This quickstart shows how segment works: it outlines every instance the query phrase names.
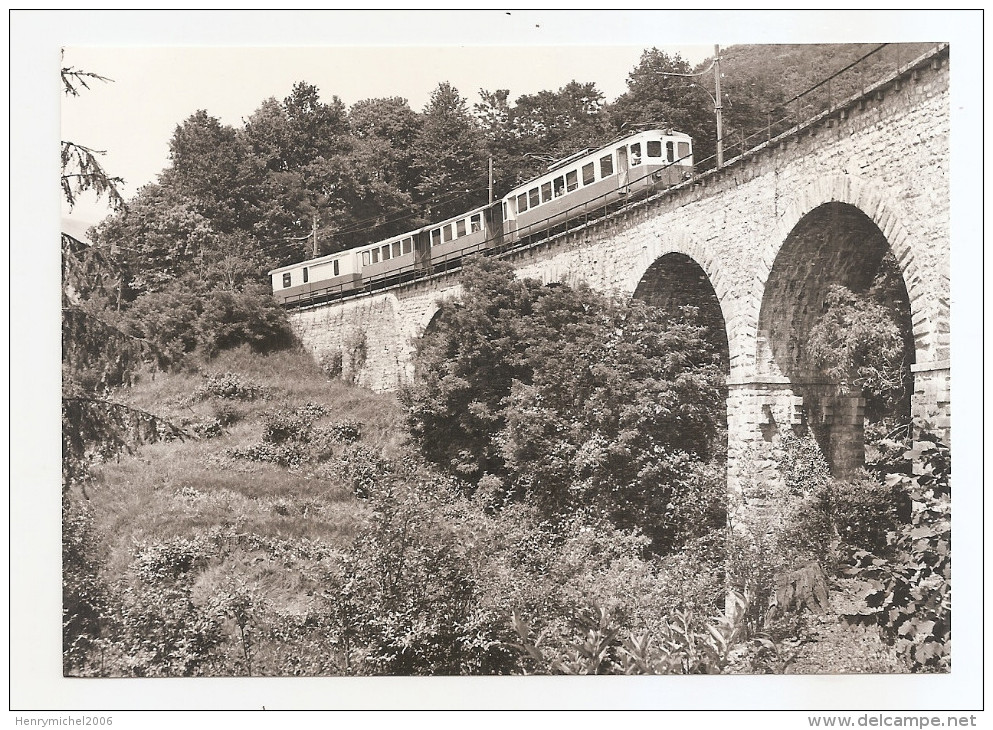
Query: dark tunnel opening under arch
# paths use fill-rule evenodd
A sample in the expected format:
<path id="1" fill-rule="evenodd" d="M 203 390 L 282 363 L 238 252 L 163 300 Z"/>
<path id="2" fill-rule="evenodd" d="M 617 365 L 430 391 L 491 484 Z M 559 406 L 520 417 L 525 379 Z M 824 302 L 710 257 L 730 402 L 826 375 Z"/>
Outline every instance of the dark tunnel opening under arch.
<path id="1" fill-rule="evenodd" d="M 726 326 L 719 299 L 709 277 L 701 266 L 688 255 L 672 252 L 659 257 L 645 272 L 634 293 L 633 297 L 660 309 L 666 317 L 679 318 L 683 316 L 682 307 L 690 306 L 696 308 L 698 321 L 707 329 L 709 341 L 719 353 L 725 372 L 729 370 L 729 348 Z"/>
<path id="2" fill-rule="evenodd" d="M 659 309 L 662 317 L 677 321 L 686 317 L 683 307 L 693 307 L 696 311 L 695 320 L 705 328 L 704 337 L 718 355 L 722 372 L 728 378 L 730 369 L 729 343 L 726 325 L 719 298 L 707 273 L 693 258 L 683 253 L 671 252 L 660 257 L 645 271 L 632 297 Z M 727 446 L 727 405 L 717 414 L 723 441 L 722 450 Z M 727 398 L 727 386 L 725 381 L 723 401 L 726 405 Z"/>
<path id="3" fill-rule="evenodd" d="M 765 286 L 759 317 L 759 344 L 757 367 L 769 374 L 786 376 L 794 392 L 803 399 L 803 423 L 791 424 L 795 431 L 808 430 L 817 442 L 835 476 L 847 477 L 865 463 L 865 419 L 882 422 L 884 418 L 909 423 L 912 378 L 910 368 L 915 354 L 909 298 L 900 268 L 884 234 L 868 215 L 851 204 L 833 202 L 820 205 L 805 215 L 792 229 L 778 253 Z M 833 286 L 843 286 L 859 297 L 883 306 L 899 329 L 903 344 L 903 394 L 885 412 L 872 402 L 867 414 L 865 395 L 831 377 L 815 362 L 810 343 L 811 332 L 827 309 L 826 302 Z"/>

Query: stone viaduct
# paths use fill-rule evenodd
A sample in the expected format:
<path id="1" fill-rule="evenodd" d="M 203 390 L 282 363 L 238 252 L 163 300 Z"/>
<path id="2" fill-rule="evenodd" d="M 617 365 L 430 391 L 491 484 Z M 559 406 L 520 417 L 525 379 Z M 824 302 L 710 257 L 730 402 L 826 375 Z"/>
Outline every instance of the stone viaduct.
<path id="1" fill-rule="evenodd" d="M 902 307 L 912 330 L 913 411 L 949 436 L 950 154 L 949 50 L 947 44 L 910 63 L 870 89 L 713 170 L 608 217 L 505 255 L 521 277 L 576 283 L 664 303 L 710 302 L 726 328 L 729 367 L 727 407 L 730 479 L 749 491 L 740 474 L 744 462 L 770 467 L 771 446 L 781 429 L 804 423 L 817 425 L 824 438 L 820 444 L 837 474 L 862 463 L 862 402 L 844 397 L 804 362 L 803 343 L 832 283 L 865 288 L 888 251 L 896 259 L 906 292 Z M 336 361 L 355 382 L 376 390 L 394 390 L 412 377 L 413 341 L 426 329 L 442 301 L 459 295 L 458 272 L 447 272 L 394 288 L 293 312 L 290 319 L 303 341 L 320 361 Z"/>

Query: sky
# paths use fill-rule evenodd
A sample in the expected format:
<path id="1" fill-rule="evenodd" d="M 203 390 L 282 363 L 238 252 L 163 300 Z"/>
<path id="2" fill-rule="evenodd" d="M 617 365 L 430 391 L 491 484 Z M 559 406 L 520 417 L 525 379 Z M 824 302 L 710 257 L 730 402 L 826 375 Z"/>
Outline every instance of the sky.
<path id="1" fill-rule="evenodd" d="M 295 82 L 306 81 L 317 86 L 325 103 L 337 95 L 348 107 L 362 99 L 398 96 L 406 98 L 414 110 L 421 111 L 440 82 L 449 81 L 472 106 L 480 89 L 510 88 L 512 98 L 546 89 L 557 90 L 572 80 L 595 81 L 598 89 L 611 101 L 625 91 L 625 79 L 638 63 L 642 46 L 556 46 L 344 47 L 134 48 L 118 49 L 72 46 L 65 49 L 65 65 L 106 75 L 113 82 L 97 82 L 78 96 L 62 99 L 62 137 L 107 152 L 101 159 L 108 171 L 125 179 L 125 198 L 131 197 L 142 184 L 152 181 L 168 162 L 168 143 L 176 126 L 200 108 L 227 124 L 239 127 L 267 98 L 285 99 Z M 696 64 L 713 53 L 713 45 L 665 46 L 665 50 Z M 89 195 L 74 212 L 78 219 L 91 221 L 105 210 Z"/>
<path id="2" fill-rule="evenodd" d="M 99 12 L 50 14 L 47 20 L 64 26 L 64 64 L 113 79 L 61 101 L 61 137 L 107 153 L 100 158 L 109 174 L 125 178 L 124 197 L 129 198 L 168 164 L 168 142 L 176 126 L 200 108 L 236 127 L 268 97 L 285 98 L 298 80 L 317 85 L 325 101 L 336 95 L 349 105 L 366 98 L 402 96 L 419 112 L 440 82 L 450 81 L 471 104 L 477 100 L 479 89 L 510 89 L 512 100 L 523 94 L 558 89 L 570 81 L 593 81 L 610 102 L 626 90 L 625 81 L 646 48 L 657 47 L 695 64 L 712 55 L 715 43 L 879 41 L 880 28 L 892 39 L 938 40 L 914 13 L 869 13 L 856 25 L 848 13 L 811 12 L 595 11 L 559 11 L 481 10 L 477 11 Z M 63 204 L 63 215 L 75 219 L 77 230 L 102 219 L 108 212 L 105 201 L 85 194 L 71 212 Z"/>

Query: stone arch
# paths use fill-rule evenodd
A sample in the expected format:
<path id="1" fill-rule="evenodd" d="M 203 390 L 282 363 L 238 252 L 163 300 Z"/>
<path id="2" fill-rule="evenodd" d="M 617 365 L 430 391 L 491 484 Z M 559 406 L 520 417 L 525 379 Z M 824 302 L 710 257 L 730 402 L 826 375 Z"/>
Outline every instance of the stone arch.
<path id="1" fill-rule="evenodd" d="M 760 308 L 764 291 L 779 253 L 793 230 L 809 214 L 825 203 L 845 203 L 860 211 L 875 224 L 886 241 L 901 270 L 911 306 L 915 347 L 915 360 L 919 363 L 948 359 L 947 347 L 936 336 L 947 330 L 949 315 L 947 299 L 930 291 L 923 272 L 916 259 L 913 240 L 902 221 L 910 217 L 899 204 L 878 188 L 848 174 L 836 174 L 822 177 L 804 187 L 787 200 L 776 222 L 775 232 L 767 241 L 761 253 L 756 281 L 760 291 L 754 303 Z M 758 324 L 759 313 L 757 308 L 753 313 L 754 321 Z M 750 343 L 749 350 L 754 352 L 753 347 L 758 343 Z"/>
<path id="2" fill-rule="evenodd" d="M 737 324 L 741 316 L 733 304 L 735 297 L 732 279 L 725 272 L 728 267 L 733 268 L 734 262 L 723 261 L 717 253 L 685 228 L 670 231 L 664 236 L 652 236 L 649 243 L 643 249 L 625 285 L 625 291 L 631 292 L 633 296 L 638 296 L 639 290 L 643 292 L 647 279 L 657 275 L 652 273 L 654 267 L 657 271 L 663 258 L 671 254 L 678 254 L 690 260 L 699 270 L 695 275 L 705 275 L 710 290 L 714 293 L 725 327 L 732 371 L 736 364 L 739 337 Z"/>
<path id="3" fill-rule="evenodd" d="M 679 308 L 686 305 L 698 308 L 701 323 L 713 334 L 713 343 L 719 350 L 726 369 L 729 369 L 729 341 L 726 323 L 720 299 L 707 273 L 694 258 L 684 253 L 673 251 L 661 255 L 646 269 L 634 291 L 632 296 L 660 308 L 670 316 L 676 316 Z"/>
<path id="4" fill-rule="evenodd" d="M 457 285 L 442 291 L 432 298 L 425 310 L 421 313 L 417 320 L 416 328 L 412 336 L 415 339 L 423 335 L 435 321 L 443 303 L 453 300 L 459 296 L 461 292 L 461 286 Z"/>
<path id="5" fill-rule="evenodd" d="M 765 439 L 770 441 L 783 426 L 805 426 L 817 439 L 835 474 L 845 477 L 864 462 L 863 430 L 864 402 L 857 394 L 846 394 L 813 366 L 805 348 L 806 335 L 822 312 L 830 285 L 839 284 L 855 291 L 865 291 L 890 253 L 898 270 L 895 304 L 903 329 L 914 334 L 905 344 L 905 351 L 911 363 L 929 355 L 932 346 L 930 313 L 921 311 L 927 301 L 926 286 L 916 273 L 910 241 L 893 209 L 878 193 L 859 186 L 848 176 L 838 176 L 807 187 L 784 210 L 776 240 L 779 244 L 771 261 L 764 261 L 762 287 L 755 336 L 755 385 L 766 392 L 759 398 L 764 414 L 759 420 Z"/>
<path id="6" fill-rule="evenodd" d="M 729 336 L 721 300 L 710 277 L 703 267 L 690 255 L 676 251 L 670 251 L 661 255 L 648 266 L 635 288 L 632 296 L 660 308 L 664 317 L 678 320 L 683 317 L 681 306 L 694 306 L 698 311 L 698 320 L 707 330 L 706 338 L 719 354 L 726 379 L 730 376 Z M 718 452 L 723 451 L 727 444 L 729 417 L 727 379 L 722 390 L 724 407 L 719 419 L 724 442 Z"/>

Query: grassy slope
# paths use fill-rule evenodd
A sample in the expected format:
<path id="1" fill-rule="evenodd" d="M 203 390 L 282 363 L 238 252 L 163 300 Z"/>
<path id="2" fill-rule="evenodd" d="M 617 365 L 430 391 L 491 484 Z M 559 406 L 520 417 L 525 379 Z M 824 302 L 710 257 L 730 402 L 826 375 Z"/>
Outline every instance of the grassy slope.
<path id="1" fill-rule="evenodd" d="M 132 404 L 176 421 L 209 422 L 218 412 L 235 410 L 240 417 L 215 438 L 167 442 L 145 446 L 137 454 L 97 468 L 97 483 L 87 490 L 106 549 L 106 577 L 112 581 L 124 577 L 137 554 L 146 546 L 178 538 L 208 540 L 212 530 L 226 536 L 208 549 L 209 561 L 198 578 L 198 591 L 206 595 L 217 588 L 243 580 L 259 587 L 277 610 L 292 613 L 305 610 L 316 566 L 329 553 L 347 548 L 365 520 L 365 509 L 346 481 L 335 474 L 333 462 L 289 468 L 230 456 L 230 449 L 249 447 L 261 441 L 263 413 L 317 403 L 330 411 L 319 423 L 349 420 L 362 424 L 360 443 L 392 455 L 403 449 L 402 413 L 395 397 L 378 395 L 329 380 L 304 352 L 285 352 L 261 356 L 242 350 L 225 353 L 201 367 L 200 373 L 149 376 L 128 394 Z M 247 401 L 212 398 L 191 405 L 188 398 L 209 374 L 233 372 L 266 388 L 265 398 Z"/>

